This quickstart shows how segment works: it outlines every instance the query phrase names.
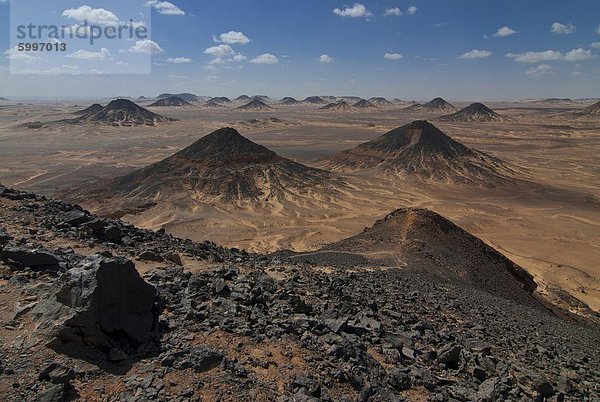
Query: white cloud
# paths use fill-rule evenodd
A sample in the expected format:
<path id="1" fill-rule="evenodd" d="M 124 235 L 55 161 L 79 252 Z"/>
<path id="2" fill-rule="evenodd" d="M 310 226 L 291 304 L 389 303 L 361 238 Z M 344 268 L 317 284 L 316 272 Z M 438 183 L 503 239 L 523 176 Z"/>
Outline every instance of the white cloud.
<path id="1" fill-rule="evenodd" d="M 178 57 L 174 58 L 168 58 L 167 57 L 166 62 L 174 64 L 178 64 L 191 63 L 192 61 L 192 59 L 187 57 Z"/>
<path id="2" fill-rule="evenodd" d="M 355 3 L 352 7 L 347 7 L 343 9 L 335 8 L 333 11 L 333 13 L 339 16 L 353 18 L 363 17 L 367 17 L 372 15 L 370 11 L 363 5 L 359 3 Z"/>
<path id="3" fill-rule="evenodd" d="M 80 22 L 86 21 L 91 24 L 112 25 L 116 25 L 119 21 L 118 17 L 112 12 L 102 8 L 95 9 L 87 5 L 85 5 L 75 9 L 68 9 L 63 11 L 62 17 L 72 18 Z"/>
<path id="4" fill-rule="evenodd" d="M 591 46 L 594 48 L 600 48 L 600 42 L 593 42 L 595 43 L 591 43 Z"/>
<path id="5" fill-rule="evenodd" d="M 215 65 L 219 65 L 226 64 L 227 61 L 220 57 L 217 57 L 209 62 L 208 64 Z"/>
<path id="6" fill-rule="evenodd" d="M 561 60 L 564 56 L 561 52 L 552 50 L 546 50 L 548 51 L 534 52 L 528 52 L 519 54 L 509 53 L 505 56 L 515 59 L 515 61 L 529 63 L 537 63 L 543 61 L 550 61 Z"/>
<path id="7" fill-rule="evenodd" d="M 414 6 L 410 6 L 407 11 L 408 11 L 409 14 L 412 15 L 416 14 L 417 10 L 417 7 Z"/>
<path id="8" fill-rule="evenodd" d="M 558 22 L 554 22 L 551 26 L 551 31 L 556 34 L 570 34 L 574 32 L 575 32 L 576 28 L 571 22 L 567 25 Z"/>
<path id="9" fill-rule="evenodd" d="M 593 57 L 591 51 L 581 48 L 574 49 L 564 54 L 558 51 L 550 50 L 539 52 L 528 52 L 519 54 L 509 53 L 505 56 L 515 59 L 515 61 L 529 63 L 535 63 L 545 61 L 570 61 L 568 62 L 588 60 Z"/>
<path id="10" fill-rule="evenodd" d="M 334 61 L 334 59 L 328 55 L 324 54 L 317 58 L 317 60 L 321 63 L 330 63 Z"/>
<path id="11" fill-rule="evenodd" d="M 240 54 L 236 54 L 233 58 L 233 61 L 239 62 L 247 60 L 247 57 L 244 55 Z"/>
<path id="12" fill-rule="evenodd" d="M 505 56 L 515 59 L 515 61 L 527 63 L 536 63 L 546 61 L 581 61 L 590 59 L 592 56 L 591 51 L 581 48 L 574 49 L 564 54 L 558 51 L 550 50 L 539 52 L 529 52 L 517 54 L 509 53 Z"/>
<path id="13" fill-rule="evenodd" d="M 489 51 L 485 50 L 479 50 L 475 49 L 465 53 L 458 57 L 458 59 L 474 59 L 485 58 L 490 57 L 493 53 Z"/>
<path id="14" fill-rule="evenodd" d="M 252 41 L 247 37 L 242 32 L 230 31 L 231 32 L 223 33 L 218 36 L 213 37 L 213 40 L 218 43 L 223 43 L 231 45 L 232 44 L 240 44 L 244 45 L 249 43 Z"/>
<path id="15" fill-rule="evenodd" d="M 102 48 L 99 52 L 95 52 L 82 50 L 79 50 L 71 54 L 66 55 L 65 57 L 69 58 L 86 60 L 101 61 L 105 60 L 106 58 L 110 56 L 110 52 L 106 48 Z"/>
<path id="16" fill-rule="evenodd" d="M 541 64 L 526 71 L 525 74 L 526 74 L 532 77 L 537 78 L 547 74 L 549 74 L 553 72 L 553 68 L 550 66 L 546 64 Z"/>
<path id="17" fill-rule="evenodd" d="M 600 34 L 600 24 L 595 31 L 596 33 Z"/>
<path id="18" fill-rule="evenodd" d="M 226 56 L 235 55 L 235 53 L 233 49 L 228 45 L 217 45 L 219 46 L 215 46 L 207 48 L 204 52 L 204 54 L 206 54 L 210 55 L 214 57 L 219 57 Z"/>
<path id="19" fill-rule="evenodd" d="M 219 69 L 213 65 L 208 65 L 202 68 L 206 69 L 204 70 L 211 71 L 216 71 Z"/>
<path id="20" fill-rule="evenodd" d="M 581 48 L 577 48 L 579 49 L 574 49 L 570 51 L 565 54 L 564 59 L 566 61 L 581 61 L 590 59 L 592 56 L 591 52 L 592 51 Z"/>
<path id="21" fill-rule="evenodd" d="M 399 7 L 393 7 L 395 8 L 390 8 L 385 11 L 384 16 L 399 16 L 404 15 Z"/>
<path id="22" fill-rule="evenodd" d="M 165 1 L 150 0 L 144 4 L 153 8 L 160 14 L 167 15 L 185 15 L 185 12 L 178 7 L 172 3 Z"/>
<path id="23" fill-rule="evenodd" d="M 6 58 L 12 61 L 18 61 L 29 64 L 35 63 L 42 60 L 39 56 L 33 56 L 27 52 L 21 52 L 15 47 L 5 51 Z"/>
<path id="24" fill-rule="evenodd" d="M 210 75 L 209 76 L 205 76 L 204 79 L 205 81 L 212 82 L 216 81 L 220 78 L 218 76 Z"/>
<path id="25" fill-rule="evenodd" d="M 77 75 L 81 74 L 78 66 L 68 65 L 61 65 L 63 66 L 58 66 L 42 69 L 44 70 L 38 69 L 33 69 L 21 70 L 16 73 L 18 74 L 37 74 L 41 75 L 48 74 L 77 74 Z"/>
<path id="26" fill-rule="evenodd" d="M 403 57 L 401 54 L 397 53 L 386 53 L 384 56 L 385 59 L 390 60 L 398 60 L 402 58 Z"/>
<path id="27" fill-rule="evenodd" d="M 507 26 L 502 26 L 504 27 L 499 28 L 495 34 L 492 35 L 495 37 L 504 37 L 513 35 L 518 33 L 519 32 Z"/>
<path id="28" fill-rule="evenodd" d="M 279 60 L 276 56 L 268 53 L 266 53 L 258 56 L 250 61 L 250 63 L 257 64 L 277 64 Z"/>
<path id="29" fill-rule="evenodd" d="M 160 53 L 164 51 L 157 43 L 148 39 L 143 40 L 135 41 L 135 45 L 131 46 L 128 50 L 130 52 L 137 53 L 152 54 L 156 54 Z"/>

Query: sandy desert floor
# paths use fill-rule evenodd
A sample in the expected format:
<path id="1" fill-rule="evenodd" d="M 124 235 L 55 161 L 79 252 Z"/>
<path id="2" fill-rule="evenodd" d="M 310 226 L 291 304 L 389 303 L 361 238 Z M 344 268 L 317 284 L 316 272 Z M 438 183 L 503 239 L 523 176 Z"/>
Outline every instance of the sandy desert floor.
<path id="1" fill-rule="evenodd" d="M 536 185 L 491 189 L 434 183 L 424 183 L 370 173 L 344 175 L 352 190 L 345 193 L 335 205 L 327 204 L 321 209 L 286 208 L 285 202 L 268 213 L 251 208 L 226 208 L 175 200 L 169 204 L 126 219 L 139 225 L 152 228 L 164 227 L 173 234 L 198 240 L 208 239 L 225 245 L 262 251 L 290 248 L 298 251 L 315 249 L 322 245 L 353 235 L 396 208 L 414 206 L 429 208 L 445 216 L 491 245 L 534 274 L 542 292 L 555 298 L 563 289 L 598 312 L 600 305 L 600 120 L 572 118 L 560 113 L 586 105 L 541 106 L 533 103 L 489 103 L 491 108 L 513 120 L 499 123 L 458 123 L 436 122 L 437 114 L 402 111 L 400 106 L 348 113 L 323 112 L 308 106 L 276 106 L 268 112 L 245 112 L 197 107 L 181 108 L 156 108 L 152 110 L 180 121 L 158 127 L 89 127 L 48 123 L 73 116 L 72 112 L 88 106 L 92 101 L 75 104 L 0 104 L 0 182 L 23 190 L 34 191 L 53 196 L 104 177 L 113 177 L 160 160 L 220 127 L 233 126 L 250 139 L 286 157 L 314 167 L 327 156 L 375 138 L 392 129 L 416 120 L 427 119 L 458 141 L 502 159 L 523 169 L 525 177 Z M 24 128 L 23 123 L 46 122 L 46 126 L 38 129 Z"/>

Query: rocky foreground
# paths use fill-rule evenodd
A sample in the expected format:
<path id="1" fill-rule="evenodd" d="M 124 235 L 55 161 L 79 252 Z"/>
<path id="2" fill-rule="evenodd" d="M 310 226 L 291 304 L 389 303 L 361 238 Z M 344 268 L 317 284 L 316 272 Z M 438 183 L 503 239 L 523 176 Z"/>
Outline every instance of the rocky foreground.
<path id="1" fill-rule="evenodd" d="M 59 401 L 66 400 L 143 401 L 150 400 L 207 401 L 279 400 L 284 401 L 491 401 L 552 400 L 594 401 L 600 399 L 599 372 L 600 331 L 597 326 L 561 320 L 542 308 L 534 308 L 426 273 L 417 266 L 376 268 L 312 264 L 221 248 L 210 242 L 200 244 L 91 215 L 77 206 L 0 187 L 0 396 L 6 401 Z"/>

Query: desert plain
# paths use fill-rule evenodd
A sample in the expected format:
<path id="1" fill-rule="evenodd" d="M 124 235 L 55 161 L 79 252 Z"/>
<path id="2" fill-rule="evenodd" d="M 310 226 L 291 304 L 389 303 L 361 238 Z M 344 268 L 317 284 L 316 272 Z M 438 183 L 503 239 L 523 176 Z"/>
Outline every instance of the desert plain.
<path id="1" fill-rule="evenodd" d="M 164 229 L 173 235 L 198 241 L 211 240 L 223 245 L 258 252 L 271 252 L 288 249 L 308 253 L 330 243 L 355 235 L 396 208 L 411 207 L 428 208 L 444 216 L 484 241 L 533 274 L 539 291 L 552 301 L 562 304 L 566 299 L 571 310 L 578 310 L 577 299 L 598 312 L 600 307 L 600 122 L 597 116 L 580 117 L 570 113 L 592 104 L 583 102 L 486 102 L 487 106 L 508 119 L 496 122 L 450 122 L 437 120 L 443 113 L 405 109 L 401 104 L 343 112 L 320 110 L 318 105 L 283 106 L 273 102 L 267 111 L 242 111 L 233 106 L 210 108 L 198 104 L 182 107 L 149 107 L 152 111 L 178 120 L 156 126 L 120 127 L 56 123 L 95 102 L 105 103 L 109 100 L 79 100 L 66 102 L 39 101 L 23 103 L 5 102 L 0 105 L 0 182 L 18 189 L 68 199 L 73 190 L 128 173 L 166 158 L 221 127 L 234 127 L 245 137 L 276 152 L 284 157 L 311 167 L 323 168 L 329 156 L 374 139 L 391 130 L 417 120 L 428 120 L 456 141 L 501 159 L 516 168 L 524 183 L 517 185 L 480 186 L 451 182 L 429 181 L 372 171 L 335 173 L 347 184 L 337 197 L 316 198 L 306 203 L 277 201 L 266 209 L 245 203 L 215 204 L 205 201 L 174 198 L 138 213 L 121 215 L 124 220 L 144 228 Z M 106 205 L 97 200 L 88 202 L 76 200 L 93 212 L 106 212 Z M 469 103 L 450 101 L 459 109 Z M 138 103 L 146 108 L 152 102 Z"/>

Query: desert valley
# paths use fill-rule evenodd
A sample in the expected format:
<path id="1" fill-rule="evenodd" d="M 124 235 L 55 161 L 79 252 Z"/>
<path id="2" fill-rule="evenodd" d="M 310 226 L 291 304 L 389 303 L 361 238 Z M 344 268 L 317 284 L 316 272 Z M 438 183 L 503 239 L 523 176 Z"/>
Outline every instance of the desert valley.
<path id="1" fill-rule="evenodd" d="M 3 105 L 1 135 L 3 144 L 0 183 L 76 202 L 101 215 L 121 218 L 142 228 L 164 229 L 176 236 L 196 241 L 211 240 L 223 245 L 265 253 L 283 250 L 310 252 L 355 234 L 396 208 L 415 207 L 431 209 L 452 220 L 531 272 L 546 295 L 557 301 L 568 295 L 598 310 L 599 211 L 598 152 L 598 106 L 582 113 L 594 101 L 540 100 L 484 105 L 456 104 L 424 105 L 386 101 L 382 103 L 364 101 L 369 107 L 353 106 L 361 99 L 314 97 L 303 102 L 253 100 L 248 97 L 199 99 L 192 103 L 177 97 L 164 97 L 160 107 L 155 100 L 138 102 L 162 118 L 147 117 L 135 109 L 114 118 L 103 112 L 90 122 L 80 112 L 90 105 Z M 219 132 L 223 127 L 231 127 L 230 132 Z M 339 104 L 351 107 L 340 111 Z"/>
<path id="2" fill-rule="evenodd" d="M 442 98 L 420 103 L 395 99 L 322 96 L 274 99 L 265 96 L 203 97 L 185 93 L 148 97 L 62 102 L 15 102 L 4 99 L 0 105 L 0 325 L 0 392 L 11 400 L 286 400 L 439 401 L 474 400 L 593 400 L 598 397 L 598 333 L 600 237 L 599 100 L 536 99 L 513 102 L 480 103 L 448 102 Z"/>

